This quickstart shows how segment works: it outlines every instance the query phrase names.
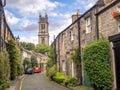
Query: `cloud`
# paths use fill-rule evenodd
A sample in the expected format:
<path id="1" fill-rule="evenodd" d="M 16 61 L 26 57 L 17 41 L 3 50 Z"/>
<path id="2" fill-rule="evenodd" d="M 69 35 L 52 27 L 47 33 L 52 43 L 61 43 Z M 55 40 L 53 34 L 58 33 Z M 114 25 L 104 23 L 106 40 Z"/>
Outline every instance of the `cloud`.
<path id="1" fill-rule="evenodd" d="M 75 0 L 73 4 L 70 5 L 66 3 L 66 4 L 57 1 L 45 0 L 12 0 L 7 0 L 7 4 L 5 8 L 6 10 L 7 20 L 10 25 L 12 25 L 12 26 L 17 24 L 17 26 L 14 26 L 14 33 L 16 32 L 17 34 L 21 33 L 26 33 L 22 35 L 22 34 L 20 36 L 21 40 L 29 42 L 28 41 L 30 41 L 36 43 L 37 43 L 38 36 L 33 36 L 33 33 L 37 35 L 38 27 L 39 13 L 43 14 L 43 13 L 47 12 L 49 21 L 49 25 L 50 41 L 52 41 L 54 35 L 56 36 L 67 27 L 72 23 L 72 19 L 71 16 L 75 13 L 77 9 L 83 9 L 81 10 L 85 11 L 95 4 L 95 2 L 98 0 Z M 27 33 L 29 32 L 32 34 L 29 34 Z M 25 36 L 25 34 L 27 34 L 29 35 Z M 30 37 L 27 36 L 32 35 L 31 37 Z M 27 39 L 29 38 L 29 40 Z M 13 13 L 14 12 L 16 13 Z"/>
<path id="2" fill-rule="evenodd" d="M 7 4 L 8 6 L 6 7 L 10 8 L 14 9 L 14 8 L 18 9 L 18 11 L 20 14 L 21 15 L 25 17 L 25 16 L 28 17 L 32 17 L 33 15 L 33 17 L 38 15 L 39 12 L 51 11 L 58 7 L 62 7 L 65 5 L 62 3 L 58 2 L 54 1 L 56 2 L 52 2 L 49 0 L 33 0 L 35 1 L 31 0 L 7 0 Z"/>
<path id="3" fill-rule="evenodd" d="M 96 2 L 98 0 L 76 0 L 75 4 L 77 5 L 81 5 L 85 10 L 87 10 L 93 6 Z"/>
<path id="4" fill-rule="evenodd" d="M 20 37 L 20 41 L 23 42 L 30 42 L 36 44 L 38 44 L 38 37 L 36 36 L 28 36 L 26 37 L 25 35 L 24 37 Z"/>
<path id="5" fill-rule="evenodd" d="M 16 24 L 21 20 L 18 18 L 14 16 L 16 15 L 14 15 L 10 12 L 7 10 L 5 10 L 6 17 L 8 24 L 12 25 Z"/>
<path id="6" fill-rule="evenodd" d="M 28 25 L 22 28 L 16 28 L 15 31 L 20 32 L 32 32 L 30 33 L 34 32 L 37 32 L 38 30 L 38 25 L 34 24 L 28 24 Z"/>

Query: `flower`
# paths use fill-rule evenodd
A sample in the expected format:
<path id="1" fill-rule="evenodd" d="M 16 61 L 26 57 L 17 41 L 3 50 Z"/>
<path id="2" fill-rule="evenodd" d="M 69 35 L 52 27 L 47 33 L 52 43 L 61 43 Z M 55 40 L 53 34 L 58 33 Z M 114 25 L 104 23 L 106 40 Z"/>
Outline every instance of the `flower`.
<path id="1" fill-rule="evenodd" d="M 118 11 L 114 11 L 112 14 L 112 16 L 116 19 L 120 19 L 120 12 Z"/>

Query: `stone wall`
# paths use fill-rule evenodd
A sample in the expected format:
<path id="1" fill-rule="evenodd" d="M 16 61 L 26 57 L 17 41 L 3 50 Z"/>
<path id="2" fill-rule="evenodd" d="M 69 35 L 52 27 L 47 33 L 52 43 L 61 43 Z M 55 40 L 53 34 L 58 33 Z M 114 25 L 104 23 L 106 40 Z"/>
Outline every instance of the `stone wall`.
<path id="1" fill-rule="evenodd" d="M 118 19 L 117 21 L 114 17 L 113 19 L 112 13 L 115 11 L 117 11 L 117 6 L 120 5 L 120 3 L 118 3 L 118 4 L 105 11 L 98 16 L 99 17 L 98 21 L 99 19 L 99 26 L 98 24 L 99 28 L 99 32 L 100 36 L 101 34 L 106 38 L 108 39 L 109 36 L 113 35 L 118 33 Z"/>
<path id="2" fill-rule="evenodd" d="M 115 5 L 110 5 L 115 2 L 117 1 L 115 0 L 110 0 L 108 1 L 106 0 L 105 5 L 103 6 L 98 7 L 94 6 L 85 13 L 86 14 L 81 15 L 81 17 L 75 21 L 65 29 L 57 36 L 55 41 L 54 41 L 56 44 L 56 51 L 57 67 L 60 71 L 61 72 L 70 76 L 72 76 L 72 61 L 73 61 L 70 55 L 74 53 L 74 49 L 77 49 L 78 47 L 78 40 L 80 40 L 81 47 L 81 51 L 82 53 L 82 49 L 88 44 L 92 42 L 98 38 L 97 35 L 97 28 L 99 31 L 99 35 L 101 39 L 101 35 L 102 36 L 108 39 L 108 37 L 119 33 L 118 30 L 118 20 L 114 19 L 112 15 L 113 11 L 116 11 L 118 6 L 120 6 L 120 3 L 118 3 Z M 86 20 L 89 16 L 91 18 L 91 22 L 90 27 L 91 25 L 91 31 L 90 33 L 86 33 Z M 80 24 L 80 38 L 78 38 L 78 24 Z M 96 13 L 97 13 L 102 10 L 103 12 L 98 14 L 98 28 L 97 25 L 97 20 Z M 63 63 L 61 62 L 65 61 L 66 65 L 65 71 L 63 71 Z M 77 74 L 77 72 L 76 71 L 75 74 L 75 78 Z M 74 72 L 76 69 L 77 68 L 74 68 Z M 70 36 L 73 35 L 72 37 Z M 71 34 L 72 33 L 74 34 Z"/>

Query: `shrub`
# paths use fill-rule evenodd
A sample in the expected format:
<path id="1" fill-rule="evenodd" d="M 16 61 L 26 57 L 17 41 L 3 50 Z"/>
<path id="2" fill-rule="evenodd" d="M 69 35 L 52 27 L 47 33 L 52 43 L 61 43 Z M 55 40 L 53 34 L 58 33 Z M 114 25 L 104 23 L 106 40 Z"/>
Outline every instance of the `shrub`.
<path id="1" fill-rule="evenodd" d="M 79 85 L 79 81 L 76 79 L 72 77 L 67 77 L 66 79 L 65 77 L 64 84 L 66 86 L 70 86 L 74 87 Z"/>
<path id="2" fill-rule="evenodd" d="M 110 52 L 109 47 L 109 42 L 105 40 L 98 40 L 100 41 L 96 41 L 90 44 L 85 47 L 82 55 L 84 64 L 84 68 L 88 76 L 91 83 L 96 90 L 110 90 L 112 87 L 113 78 L 112 75 L 110 61 L 110 55 L 109 50 Z"/>
<path id="3" fill-rule="evenodd" d="M 1 53 L 0 54 L 0 90 L 5 90 L 5 89 L 9 84 L 9 83 L 10 79 L 9 81 L 10 75 L 10 67 L 9 58 L 7 57 L 9 57 L 7 52 L 5 51 Z"/>
<path id="4" fill-rule="evenodd" d="M 53 80 L 53 76 L 55 76 L 55 74 L 57 71 L 56 70 L 56 66 L 55 65 L 48 70 L 47 71 L 46 73 L 49 79 L 52 80 Z"/>
<path id="5" fill-rule="evenodd" d="M 63 81 L 64 81 L 66 77 L 61 73 L 60 72 L 56 72 L 54 76 L 53 75 L 53 80 L 57 82 L 58 83 L 63 83 Z"/>

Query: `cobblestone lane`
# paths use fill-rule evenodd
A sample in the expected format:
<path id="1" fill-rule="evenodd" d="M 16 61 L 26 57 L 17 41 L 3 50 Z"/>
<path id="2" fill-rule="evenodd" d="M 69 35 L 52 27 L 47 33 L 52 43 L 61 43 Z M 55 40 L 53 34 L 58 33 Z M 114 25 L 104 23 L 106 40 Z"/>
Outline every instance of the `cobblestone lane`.
<path id="1" fill-rule="evenodd" d="M 37 73 L 35 74 L 26 76 L 24 80 L 23 81 L 22 86 L 22 90 L 69 90 L 69 89 L 57 84 L 53 82 L 48 80 L 44 75 L 44 73 Z"/>

